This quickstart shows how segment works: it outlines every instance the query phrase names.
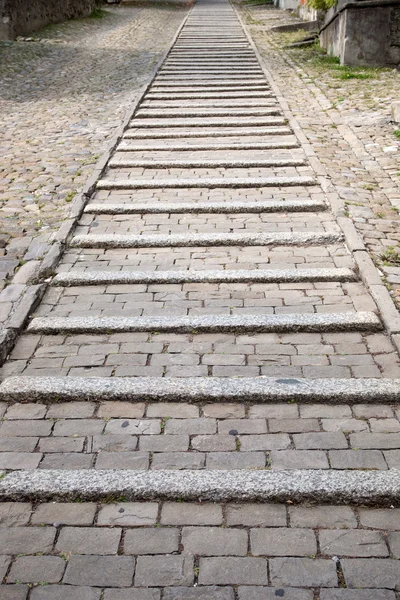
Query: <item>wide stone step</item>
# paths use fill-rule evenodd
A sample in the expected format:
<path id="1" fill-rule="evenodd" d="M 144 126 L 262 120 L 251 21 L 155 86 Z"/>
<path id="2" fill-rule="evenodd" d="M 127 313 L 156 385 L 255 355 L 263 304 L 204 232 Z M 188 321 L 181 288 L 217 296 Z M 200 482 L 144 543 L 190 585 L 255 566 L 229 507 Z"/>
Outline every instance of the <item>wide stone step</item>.
<path id="1" fill-rule="evenodd" d="M 193 100 L 210 99 L 234 99 L 257 98 L 273 98 L 273 93 L 266 91 L 243 92 L 239 91 L 225 91 L 222 89 L 218 92 L 207 92 L 203 93 L 198 90 L 191 90 L 181 89 L 170 91 L 167 89 L 160 90 L 156 92 L 152 92 L 147 95 L 148 100 L 187 100 L 195 99 Z"/>
<path id="2" fill-rule="evenodd" d="M 245 233 L 235 234 L 225 233 L 217 234 L 185 234 L 165 235 L 161 234 L 139 235 L 92 234 L 88 235 L 76 235 L 71 242 L 71 246 L 77 248 L 126 248 L 177 247 L 236 246 L 290 246 L 323 245 L 339 243 L 343 241 L 343 234 L 334 232 L 308 233 L 303 232 L 297 233 L 289 233 L 283 232 L 262 234 L 258 233 Z"/>
<path id="3" fill-rule="evenodd" d="M 264 168 L 294 166 L 294 167 L 307 165 L 306 160 L 293 158 L 281 159 L 237 160 L 233 159 L 227 160 L 218 159 L 178 160 L 162 160 L 154 158 L 150 160 L 136 159 L 127 159 L 123 157 L 116 157 L 107 164 L 109 168 L 166 168 L 232 168 L 248 168 L 257 167 Z"/>
<path id="4" fill-rule="evenodd" d="M 5 379 L 0 386 L 0 397 L 2 401 L 15 402 L 36 402 L 45 403 L 73 401 L 117 401 L 202 402 L 231 402 L 278 403 L 306 402 L 328 404 L 380 404 L 385 402 L 398 404 L 400 400 L 400 379 L 383 378 L 379 379 L 358 378 L 332 379 L 318 379 L 266 377 L 235 378 L 199 377 L 186 378 L 132 377 L 117 378 L 45 377 L 18 376 Z"/>
<path id="5" fill-rule="evenodd" d="M 63 471 L 57 470 L 15 471 L 8 474 L 0 481 L 0 501 L 56 500 L 63 501 L 88 501 L 122 497 L 126 500 L 152 500 L 157 499 L 195 501 L 276 502 L 295 503 L 301 502 L 347 504 L 375 506 L 390 506 L 398 503 L 400 496 L 400 476 L 396 470 L 376 472 L 354 471 L 348 472 L 317 470 L 270 471 L 262 470 L 190 471 L 179 472 L 166 470 L 147 472 L 114 469 L 110 470 L 81 470 Z"/>
<path id="6" fill-rule="evenodd" d="M 230 282 L 278 283 L 301 282 L 348 282 L 357 280 L 357 276 L 353 270 L 345 268 L 323 269 L 313 268 L 315 269 L 299 269 L 263 270 L 255 269 L 251 270 L 199 271 L 159 271 L 149 272 L 131 271 L 121 271 L 117 272 L 109 271 L 85 272 L 74 271 L 56 274 L 51 285 L 64 287 L 86 285 L 117 284 L 134 284 L 141 283 L 152 284 L 163 283 L 167 284 L 180 283 L 225 283 Z"/>
<path id="7" fill-rule="evenodd" d="M 247 177 L 237 178 L 225 177 L 205 178 L 147 179 L 122 179 L 114 180 L 102 179 L 97 182 L 97 189 L 104 190 L 128 190 L 137 189 L 196 188 L 251 188 L 274 187 L 307 186 L 313 186 L 317 184 L 316 180 L 310 177 L 302 176 L 294 176 L 292 177 Z"/>
<path id="8" fill-rule="evenodd" d="M 189 143 L 185 144 L 181 143 L 173 144 L 149 144 L 145 146 L 135 145 L 130 143 L 122 142 L 117 148 L 117 152 L 140 152 L 147 151 L 151 152 L 158 151 L 164 152 L 169 151 L 187 151 L 194 152 L 199 151 L 242 150 L 263 150 L 286 149 L 300 148 L 298 141 L 271 141 L 269 142 L 243 142 L 209 143 L 197 144 Z"/>
<path id="9" fill-rule="evenodd" d="M 200 119 L 182 119 L 178 117 L 174 118 L 170 118 L 164 119 L 148 119 L 144 122 L 133 120 L 129 123 L 131 128 L 163 128 L 186 127 L 192 128 L 197 127 L 203 128 L 208 127 L 239 127 L 254 126 L 277 125 L 286 125 L 286 119 L 272 117 L 242 118 L 238 119 L 232 117 L 231 119 L 227 118 L 223 119 L 213 118 L 208 117 Z"/>
<path id="10" fill-rule="evenodd" d="M 293 134 L 292 130 L 287 127 L 276 127 L 266 128 L 266 129 L 254 127 L 255 128 L 237 130 L 233 128 L 230 130 L 224 129 L 220 130 L 194 131 L 183 131 L 165 132 L 161 131 L 143 132 L 126 131 L 122 137 L 126 139 L 167 139 L 190 138 L 226 137 L 249 136 L 259 137 L 260 136 L 269 136 L 288 135 Z"/>
<path id="11" fill-rule="evenodd" d="M 181 333 L 226 332 L 238 331 L 242 332 L 315 332 L 362 331 L 378 331 L 382 329 L 382 324 L 378 316 L 372 312 L 360 312 L 338 314 L 334 313 L 314 314 L 314 313 L 274 315 L 219 315 L 148 317 L 35 317 L 26 328 L 29 333 L 44 333 L 48 334 L 69 333 L 139 332 L 149 331 Z"/>
<path id="12" fill-rule="evenodd" d="M 313 212 L 323 210 L 327 208 L 324 202 L 310 199 L 298 200 L 285 200 L 249 202 L 203 202 L 171 203 L 155 202 L 150 198 L 148 203 L 137 203 L 131 202 L 123 204 L 113 203 L 89 203 L 85 208 L 83 212 L 93 214 L 125 214 L 166 213 L 172 214 L 177 213 L 214 213 L 218 214 L 225 213 L 250 213 L 273 212 L 301 212 L 305 211 Z"/>
<path id="13" fill-rule="evenodd" d="M 176 111 L 164 110 L 159 110 L 146 107 L 147 108 L 142 108 L 135 114 L 134 118 L 130 123 L 135 125 L 136 119 L 167 118 L 182 117 L 212 117 L 217 116 L 222 117 L 245 116 L 256 116 L 277 115 L 281 114 L 281 110 L 279 108 L 270 108 L 266 107 L 250 109 L 248 108 L 243 109 L 239 108 L 226 109 L 213 109 L 205 110 L 190 108 L 181 108 Z"/>

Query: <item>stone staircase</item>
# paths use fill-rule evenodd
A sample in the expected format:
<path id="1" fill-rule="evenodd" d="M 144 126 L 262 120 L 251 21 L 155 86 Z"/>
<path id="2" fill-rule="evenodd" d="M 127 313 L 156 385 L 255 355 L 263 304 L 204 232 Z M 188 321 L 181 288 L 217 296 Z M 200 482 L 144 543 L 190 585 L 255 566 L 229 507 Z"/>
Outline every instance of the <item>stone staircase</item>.
<path id="1" fill-rule="evenodd" d="M 0 391 L 0 468 L 4 473 L 0 487 L 0 600 L 17 600 L 256 600 L 284 597 L 290 600 L 395 600 L 400 581 L 399 495 L 400 439 L 400 366 L 389 315 L 370 292 L 381 280 L 347 219 L 331 211 L 318 162 L 277 95 L 233 7 L 225 0 L 198 0 L 182 27 L 164 63 L 144 95 L 80 219 L 48 290 L 4 366 Z"/>

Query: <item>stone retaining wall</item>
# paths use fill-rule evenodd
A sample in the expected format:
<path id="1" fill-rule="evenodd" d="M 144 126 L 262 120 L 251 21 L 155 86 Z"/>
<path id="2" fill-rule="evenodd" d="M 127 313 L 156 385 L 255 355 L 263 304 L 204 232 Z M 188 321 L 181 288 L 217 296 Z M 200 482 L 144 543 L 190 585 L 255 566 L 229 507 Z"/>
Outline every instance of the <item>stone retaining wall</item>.
<path id="1" fill-rule="evenodd" d="M 363 65 L 376 66 L 395 65 L 400 63 L 400 0 L 390 0 L 370 1 L 365 1 L 350 2 L 338 7 L 337 11 L 332 18 L 328 15 L 320 36 L 321 46 L 327 50 L 329 54 L 340 57 L 341 64 L 348 65 Z"/>
<path id="2" fill-rule="evenodd" d="M 26 35 L 51 23 L 55 23 L 74 18 L 86 16 L 89 16 L 96 4 L 96 0 L 0 0 L 0 40 L 6 40 L 13 39 L 20 35 Z"/>

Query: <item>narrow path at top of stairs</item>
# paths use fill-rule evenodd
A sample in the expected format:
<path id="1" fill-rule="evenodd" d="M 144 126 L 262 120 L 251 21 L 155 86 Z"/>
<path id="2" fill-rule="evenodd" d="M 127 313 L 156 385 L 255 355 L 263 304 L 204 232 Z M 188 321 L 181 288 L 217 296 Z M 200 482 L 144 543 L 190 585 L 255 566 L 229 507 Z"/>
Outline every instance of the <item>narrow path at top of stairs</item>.
<path id="1" fill-rule="evenodd" d="M 0 495 L 1 599 L 42 600 L 257 600 L 284 597 L 290 600 L 395 600 L 400 584 L 399 516 L 400 468 L 400 368 L 396 345 L 398 333 L 390 304 L 384 311 L 375 269 L 348 221 L 332 212 L 317 163 L 282 103 L 233 7 L 225 0 L 199 0 L 188 16 L 162 66 L 143 97 L 81 217 L 48 290 L 3 368 L 0 389 Z"/>

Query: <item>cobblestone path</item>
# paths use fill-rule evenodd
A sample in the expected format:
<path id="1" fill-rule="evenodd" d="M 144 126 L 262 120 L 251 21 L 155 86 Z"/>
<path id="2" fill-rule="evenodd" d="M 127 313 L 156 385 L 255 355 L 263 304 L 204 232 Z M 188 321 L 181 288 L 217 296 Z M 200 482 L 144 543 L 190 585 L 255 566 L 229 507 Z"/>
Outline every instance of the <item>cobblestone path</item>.
<path id="1" fill-rule="evenodd" d="M 3 368 L 0 389 L 0 600 L 303 600 L 400 600 L 400 413 L 399 316 L 352 222 L 341 214 L 335 193 L 326 190 L 326 172 L 287 107 L 283 94 L 264 68 L 233 7 L 225 0 L 197 0 L 168 55 L 137 109 L 92 196 L 46 293 Z"/>

